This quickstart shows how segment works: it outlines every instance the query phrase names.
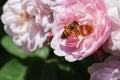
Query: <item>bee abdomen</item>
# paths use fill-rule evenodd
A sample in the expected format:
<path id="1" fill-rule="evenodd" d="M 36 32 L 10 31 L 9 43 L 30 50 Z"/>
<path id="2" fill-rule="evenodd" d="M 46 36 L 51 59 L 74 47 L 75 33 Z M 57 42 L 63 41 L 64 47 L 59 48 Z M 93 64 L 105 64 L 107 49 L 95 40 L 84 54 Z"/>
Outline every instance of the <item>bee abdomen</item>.
<path id="1" fill-rule="evenodd" d="M 70 34 L 71 32 L 64 31 L 61 36 L 62 40 L 63 39 L 67 38 Z"/>
<path id="2" fill-rule="evenodd" d="M 62 34 L 61 37 L 63 39 L 67 38 L 68 36 L 64 34 Z"/>

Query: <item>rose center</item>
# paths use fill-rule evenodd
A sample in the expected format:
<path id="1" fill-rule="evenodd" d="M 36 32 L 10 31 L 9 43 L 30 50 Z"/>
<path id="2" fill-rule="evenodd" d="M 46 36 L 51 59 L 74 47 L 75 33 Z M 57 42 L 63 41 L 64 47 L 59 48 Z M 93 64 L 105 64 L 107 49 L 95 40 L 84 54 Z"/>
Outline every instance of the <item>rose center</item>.
<path id="1" fill-rule="evenodd" d="M 80 29 L 80 35 L 84 37 L 86 37 L 90 35 L 94 30 L 93 26 L 89 24 L 85 24 L 87 25 L 80 25 L 79 29 L 80 27 L 79 31 Z"/>
<path id="2" fill-rule="evenodd" d="M 26 11 L 23 11 L 20 15 L 23 19 L 24 20 L 26 21 L 27 19 L 28 21 L 29 15 Z"/>

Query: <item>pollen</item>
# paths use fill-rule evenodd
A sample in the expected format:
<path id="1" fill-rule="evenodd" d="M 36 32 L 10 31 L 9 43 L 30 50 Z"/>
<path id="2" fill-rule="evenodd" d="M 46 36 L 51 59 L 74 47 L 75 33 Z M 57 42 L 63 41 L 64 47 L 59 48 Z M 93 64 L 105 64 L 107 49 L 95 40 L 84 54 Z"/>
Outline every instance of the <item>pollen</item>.
<path id="1" fill-rule="evenodd" d="M 90 35 L 90 34 L 94 32 L 94 27 L 92 25 L 88 24 L 86 25 L 80 25 L 80 28 L 81 36 L 86 37 Z"/>

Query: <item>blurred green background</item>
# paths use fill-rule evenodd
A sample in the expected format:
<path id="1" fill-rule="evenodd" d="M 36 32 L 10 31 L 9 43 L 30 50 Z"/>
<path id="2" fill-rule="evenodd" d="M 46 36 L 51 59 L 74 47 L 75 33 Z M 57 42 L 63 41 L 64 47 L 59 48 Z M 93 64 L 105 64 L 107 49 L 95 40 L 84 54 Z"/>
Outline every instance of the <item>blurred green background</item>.
<path id="1" fill-rule="evenodd" d="M 91 56 L 83 60 L 70 63 L 71 62 L 64 61 L 66 60 L 62 57 L 59 57 L 55 55 L 54 55 L 53 51 L 50 47 L 49 45 L 44 47 L 40 49 L 39 49 L 33 53 L 29 54 L 25 53 L 22 49 L 15 45 L 14 44 L 12 41 L 12 38 L 5 33 L 3 25 L 4 26 L 0 20 L 0 80 L 89 80 L 89 75 L 87 71 L 87 67 L 93 62 L 94 62 L 92 58 L 94 58 Z M 2 7 L 6 0 L 0 0 L 0 16 L 2 13 Z"/>

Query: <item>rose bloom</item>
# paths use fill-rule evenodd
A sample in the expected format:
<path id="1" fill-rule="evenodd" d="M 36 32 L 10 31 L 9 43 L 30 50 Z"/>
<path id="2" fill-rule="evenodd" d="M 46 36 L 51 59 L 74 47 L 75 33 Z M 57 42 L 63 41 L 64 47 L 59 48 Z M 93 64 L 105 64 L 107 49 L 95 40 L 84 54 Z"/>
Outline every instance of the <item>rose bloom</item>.
<path id="1" fill-rule="evenodd" d="M 106 4 L 107 12 L 108 16 L 112 23 L 110 24 L 112 24 L 111 27 L 112 25 L 111 35 L 109 39 L 105 45 L 104 46 L 105 49 L 112 54 L 116 56 L 120 56 L 120 0 L 113 0 L 115 1 L 111 0 L 104 0 L 105 6 Z"/>
<path id="2" fill-rule="evenodd" d="M 13 41 L 18 45 L 24 48 L 25 51 L 30 52 L 31 52 L 41 47 L 48 42 L 49 32 L 49 31 L 51 27 L 52 21 L 53 23 L 52 12 L 49 5 L 47 4 L 43 4 L 41 0 L 8 0 L 3 7 L 3 13 L 1 17 L 2 21 L 4 24 L 4 28 L 7 33 L 13 37 Z"/>
<path id="3" fill-rule="evenodd" d="M 71 62 L 78 60 L 80 60 L 92 54 L 106 41 L 110 34 L 110 27 L 111 29 L 110 23 L 106 14 L 106 10 L 102 1 L 100 0 L 65 0 L 63 4 L 59 6 L 53 7 L 54 13 L 53 11 L 54 19 L 54 23 L 53 30 L 54 38 L 52 39 L 51 46 L 54 50 L 55 54 L 59 56 L 65 56 L 65 59 Z M 72 30 L 70 29 L 69 25 L 74 25 L 74 27 L 77 27 Z M 76 22 L 75 24 L 73 23 Z M 70 35 L 67 34 L 69 33 Z M 78 26 L 75 26 L 76 25 Z"/>
<path id="4" fill-rule="evenodd" d="M 90 75 L 90 80 L 120 80 L 120 57 L 119 57 L 112 56 L 108 57 L 105 61 L 100 63 L 96 63 L 91 66 L 88 68 L 88 72 L 89 72 L 91 76 Z"/>

